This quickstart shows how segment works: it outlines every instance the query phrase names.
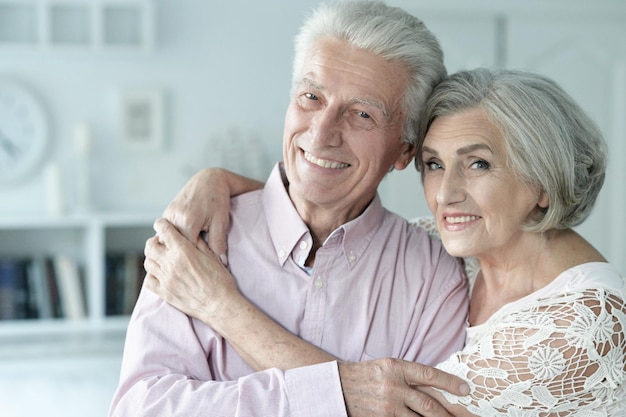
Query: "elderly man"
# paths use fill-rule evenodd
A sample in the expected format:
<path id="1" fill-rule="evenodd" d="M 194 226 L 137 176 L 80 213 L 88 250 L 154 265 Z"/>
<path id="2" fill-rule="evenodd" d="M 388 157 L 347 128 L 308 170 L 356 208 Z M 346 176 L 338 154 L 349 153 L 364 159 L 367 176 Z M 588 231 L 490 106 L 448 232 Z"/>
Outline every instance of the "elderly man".
<path id="1" fill-rule="evenodd" d="M 148 276 L 129 325 L 120 381 L 111 409 L 111 416 L 363 416 L 414 412 L 429 416 L 450 416 L 446 411 L 412 387 L 426 383 L 460 394 L 465 387 L 459 380 L 414 362 L 435 364 L 463 346 L 468 291 L 460 263 L 446 253 L 439 242 L 383 208 L 375 190 L 389 169 L 404 169 L 414 157 L 415 121 L 430 90 L 446 73 L 436 38 L 417 19 L 403 11 L 374 2 L 341 2 L 319 7 L 297 35 L 291 98 L 284 122 L 283 162 L 277 164 L 263 189 L 243 194 L 233 199 L 228 241 L 230 273 L 249 308 L 258 308 L 289 331 L 345 362 L 329 362 L 286 371 L 263 368 L 262 364 L 248 363 L 246 353 L 213 326 L 221 316 L 236 321 L 239 305 L 217 310 L 202 301 L 211 276 L 227 273 L 199 241 L 189 242 L 165 219 L 154 224 L 158 234 L 146 246 Z M 176 294 L 160 292 L 179 278 L 195 284 Z"/>

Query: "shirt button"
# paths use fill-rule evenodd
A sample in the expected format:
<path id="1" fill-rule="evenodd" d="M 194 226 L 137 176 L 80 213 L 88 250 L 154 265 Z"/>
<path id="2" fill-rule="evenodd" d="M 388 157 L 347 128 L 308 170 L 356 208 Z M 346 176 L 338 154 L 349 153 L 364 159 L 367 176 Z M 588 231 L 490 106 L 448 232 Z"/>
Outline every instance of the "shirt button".
<path id="1" fill-rule="evenodd" d="M 352 262 L 356 261 L 357 257 L 354 253 L 355 252 L 350 251 L 348 258 L 350 262 Z"/>
<path id="2" fill-rule="evenodd" d="M 278 254 L 280 258 L 284 258 L 286 255 L 286 251 L 282 249 L 280 250 L 279 250 Z"/>
<path id="3" fill-rule="evenodd" d="M 323 282 L 321 278 L 319 277 L 318 276 L 315 280 L 314 284 L 315 288 L 319 290 L 320 289 L 323 287 Z"/>
<path id="4" fill-rule="evenodd" d="M 299 246 L 301 250 L 305 250 L 306 249 L 308 245 L 306 241 L 301 241 L 303 242 L 300 242 Z"/>

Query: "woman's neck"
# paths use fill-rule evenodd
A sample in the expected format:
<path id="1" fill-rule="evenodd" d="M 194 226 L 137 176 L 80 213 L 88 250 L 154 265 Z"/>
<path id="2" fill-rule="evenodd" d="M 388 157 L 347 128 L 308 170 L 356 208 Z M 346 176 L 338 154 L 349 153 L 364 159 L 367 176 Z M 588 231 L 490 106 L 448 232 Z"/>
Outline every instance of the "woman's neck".
<path id="1" fill-rule="evenodd" d="M 474 325 L 481 324 L 505 304 L 512 302 L 535 292 L 548 285 L 563 272 L 577 265 L 590 262 L 606 262 L 605 258 L 592 246 L 578 234 L 569 228 L 565 230 L 554 230 L 544 233 L 528 233 L 516 248 L 507 252 L 485 254 L 477 257 L 481 267 L 472 291 L 470 307 L 470 323 Z"/>

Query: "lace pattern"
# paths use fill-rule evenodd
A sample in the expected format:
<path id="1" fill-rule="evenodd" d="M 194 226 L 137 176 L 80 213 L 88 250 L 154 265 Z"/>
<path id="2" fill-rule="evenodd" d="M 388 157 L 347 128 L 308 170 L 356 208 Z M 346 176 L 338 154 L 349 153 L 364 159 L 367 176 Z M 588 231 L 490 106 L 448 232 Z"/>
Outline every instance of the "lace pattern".
<path id="1" fill-rule="evenodd" d="M 593 288 L 552 295 L 541 299 L 529 299 L 515 310 L 497 312 L 484 324 L 474 327 L 465 347 L 437 367 L 443 370 L 463 377 L 470 383 L 471 395 L 458 397 L 442 391 L 449 403 L 462 405 L 477 416 L 535 417 L 626 417 L 626 306 L 623 297 L 601 288 Z M 422 227 L 438 237 L 433 218 L 420 218 L 413 222 L 417 227 Z M 472 285 L 479 268 L 476 259 L 466 259 L 466 271 Z"/>
<path id="2" fill-rule="evenodd" d="M 463 350 L 438 366 L 442 370 L 464 377 L 470 382 L 472 394 L 465 397 L 445 396 L 452 403 L 461 404 L 478 416 L 540 417 L 583 416 L 589 417 L 626 416 L 626 342 L 624 338 L 626 326 L 626 306 L 622 299 L 602 289 L 591 289 L 584 291 L 564 294 L 536 301 L 525 309 L 502 315 L 497 314 L 480 327 Z"/>

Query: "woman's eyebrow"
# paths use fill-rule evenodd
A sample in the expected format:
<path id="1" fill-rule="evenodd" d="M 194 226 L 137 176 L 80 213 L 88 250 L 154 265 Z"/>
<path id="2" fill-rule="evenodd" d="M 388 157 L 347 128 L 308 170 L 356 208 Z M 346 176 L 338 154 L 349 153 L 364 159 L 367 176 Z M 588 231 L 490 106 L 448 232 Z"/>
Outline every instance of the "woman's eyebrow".
<path id="1" fill-rule="evenodd" d="M 476 143 L 457 149 L 456 152 L 457 155 L 464 155 L 480 149 L 484 149 L 492 153 L 493 153 L 492 149 L 487 145 L 483 143 Z M 427 146 L 422 146 L 422 153 L 426 152 L 431 154 L 435 156 L 439 156 L 439 153 L 434 149 Z"/>
<path id="2" fill-rule="evenodd" d="M 482 143 L 475 143 L 477 144 L 473 144 L 463 147 L 460 148 L 456 150 L 457 155 L 463 155 L 469 153 L 470 153 L 476 150 L 483 149 L 493 153 L 492 149 L 486 144 Z"/>
<path id="3" fill-rule="evenodd" d="M 428 153 L 433 155 L 434 156 L 439 156 L 439 153 L 435 150 L 427 146 L 422 146 L 422 153 Z"/>

